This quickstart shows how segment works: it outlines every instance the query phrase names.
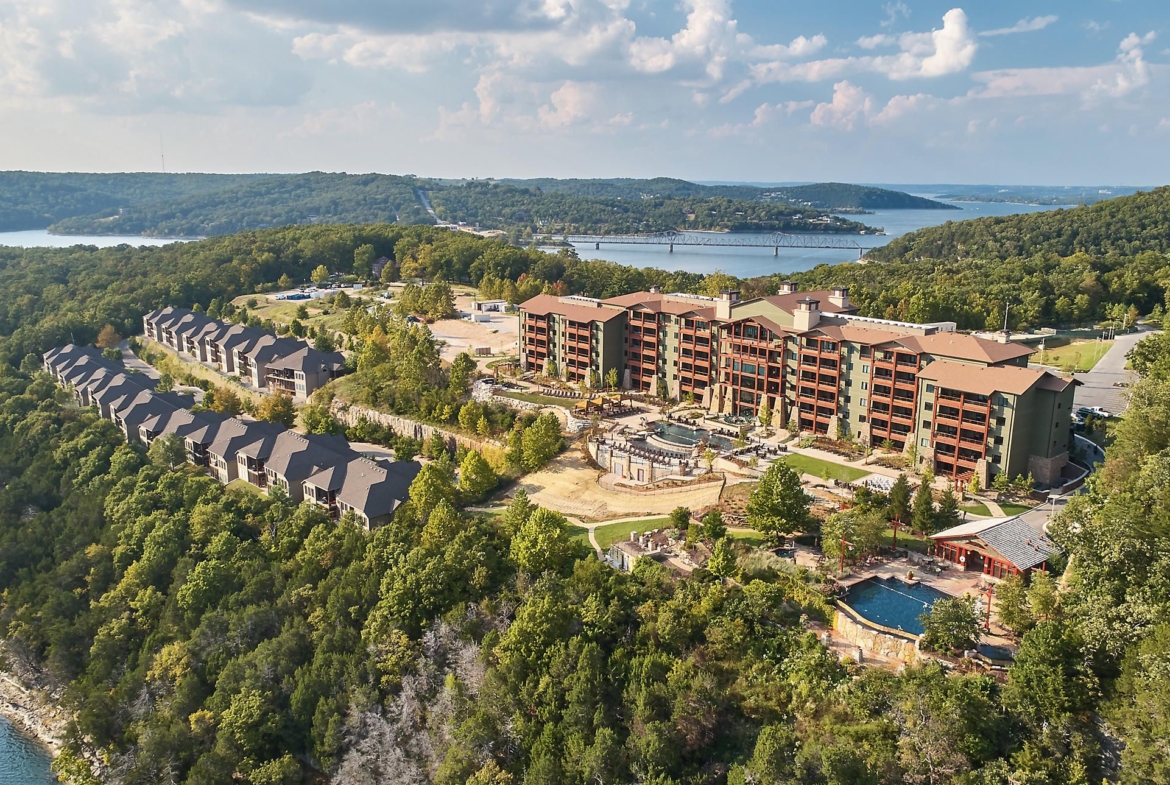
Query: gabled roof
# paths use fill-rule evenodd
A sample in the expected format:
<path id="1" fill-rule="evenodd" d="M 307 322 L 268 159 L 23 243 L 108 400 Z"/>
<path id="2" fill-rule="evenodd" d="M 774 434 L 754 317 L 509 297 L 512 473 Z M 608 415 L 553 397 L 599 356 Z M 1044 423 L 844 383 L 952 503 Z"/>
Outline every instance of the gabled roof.
<path id="1" fill-rule="evenodd" d="M 1031 355 L 1036 350 L 1019 344 L 1007 343 L 1000 343 L 965 334 L 952 332 L 940 332 L 929 335 L 911 335 L 898 339 L 898 343 L 913 351 L 929 354 L 938 357 L 976 361 L 992 365 Z"/>
<path id="2" fill-rule="evenodd" d="M 795 332 L 794 328 L 782 326 L 766 316 L 752 315 L 739 318 L 729 322 L 722 323 L 720 326 L 723 330 L 733 325 L 745 322 L 752 322 L 766 328 L 774 333 L 782 335 Z"/>
<path id="3" fill-rule="evenodd" d="M 655 292 L 637 292 L 631 294 L 608 298 L 602 301 L 607 304 L 619 306 L 623 308 L 638 308 L 652 311 L 656 313 L 666 313 L 674 315 L 694 314 L 696 318 L 711 319 L 715 317 L 715 301 L 707 299 L 692 299 Z"/>
<path id="4" fill-rule="evenodd" d="M 828 290 L 817 290 L 806 292 L 796 292 L 785 294 L 771 295 L 759 298 L 789 313 L 795 313 L 797 309 L 797 303 L 806 299 L 818 300 L 820 312 L 828 313 L 851 313 L 858 310 L 857 306 L 851 304 L 845 308 L 832 304 L 829 299 L 832 293 Z"/>
<path id="5" fill-rule="evenodd" d="M 342 370 L 345 366 L 345 358 L 341 353 L 337 352 L 326 353 L 301 344 L 301 348 L 283 356 L 276 358 L 267 364 L 270 369 L 302 371 L 303 372 L 317 372 L 321 370 Z"/>
<path id="6" fill-rule="evenodd" d="M 810 330 L 808 334 L 818 333 L 837 340 L 862 345 L 875 346 L 897 340 L 910 333 L 895 329 L 878 329 L 847 324 L 834 325 L 830 324 L 821 324 Z"/>
<path id="7" fill-rule="evenodd" d="M 1045 389 L 1050 389 L 1061 380 L 1046 371 L 1017 366 L 980 366 L 943 360 L 937 360 L 928 364 L 918 372 L 919 378 L 935 381 L 939 386 L 975 394 L 990 395 L 997 392 L 1021 395 L 1049 376 L 1055 381 L 1047 381 Z"/>
<path id="8" fill-rule="evenodd" d="M 932 535 L 931 540 L 947 540 L 967 538 L 976 538 L 985 543 L 1018 569 L 1025 570 L 1040 565 L 1063 551 L 1045 535 L 1043 531 L 1031 525 L 1018 515 L 1012 517 L 989 519 L 969 522 Z"/>
<path id="9" fill-rule="evenodd" d="M 625 309 L 621 308 L 599 304 L 595 306 L 560 298 L 553 295 L 541 294 L 521 304 L 520 308 L 526 313 L 537 315 L 558 314 L 579 322 L 606 322 L 625 315 Z"/>
<path id="10" fill-rule="evenodd" d="M 327 435 L 313 434 L 303 434 L 287 430 L 277 436 L 272 446 L 270 455 L 265 460 L 265 468 L 279 474 L 291 483 L 296 483 L 325 468 L 347 460 L 352 452 L 344 439 Z"/>
<path id="11" fill-rule="evenodd" d="M 241 346 L 246 346 L 264 334 L 261 330 L 243 325 L 233 324 L 215 338 L 215 342 L 225 351 L 233 351 Z"/>
<path id="12" fill-rule="evenodd" d="M 315 487 L 334 492 L 338 500 L 351 507 L 361 510 L 369 518 L 373 519 L 393 512 L 398 506 L 409 498 L 409 486 L 421 469 L 421 465 L 413 461 L 398 461 L 390 463 L 375 462 L 363 457 L 357 457 L 328 468 L 308 478 L 306 482 Z"/>

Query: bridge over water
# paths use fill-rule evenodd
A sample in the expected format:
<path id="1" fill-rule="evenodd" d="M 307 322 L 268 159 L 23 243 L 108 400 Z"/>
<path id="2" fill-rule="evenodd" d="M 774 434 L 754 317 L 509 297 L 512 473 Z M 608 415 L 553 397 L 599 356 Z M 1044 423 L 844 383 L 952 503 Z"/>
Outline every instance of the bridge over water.
<path id="1" fill-rule="evenodd" d="M 573 244 L 593 244 L 598 251 L 602 244 L 619 245 L 650 245 L 667 246 L 672 253 L 675 246 L 730 247 L 748 247 L 771 248 L 777 257 L 780 248 L 796 248 L 857 251 L 859 259 L 866 250 L 855 240 L 846 237 L 822 234 L 791 234 L 778 232 L 766 234 L 707 233 L 668 231 L 659 233 L 616 235 L 563 235 L 550 238 Z"/>

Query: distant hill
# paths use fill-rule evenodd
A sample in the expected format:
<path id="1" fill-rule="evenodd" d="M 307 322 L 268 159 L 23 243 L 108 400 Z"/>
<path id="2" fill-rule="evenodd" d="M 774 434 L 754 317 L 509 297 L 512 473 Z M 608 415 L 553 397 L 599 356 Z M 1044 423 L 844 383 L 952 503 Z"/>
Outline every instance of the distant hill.
<path id="1" fill-rule="evenodd" d="M 867 252 L 866 258 L 879 261 L 928 259 L 941 260 L 979 259 L 1004 259 L 1050 253 L 1065 257 L 1079 252 L 1094 255 L 1120 254 L 1129 255 L 1143 251 L 1170 252 L 1170 186 L 1074 208 L 959 221 L 926 228 L 896 238 L 886 245 Z"/>
<path id="2" fill-rule="evenodd" d="M 563 179 L 541 178 L 537 179 L 499 181 L 525 188 L 537 188 L 544 192 L 617 199 L 682 198 L 721 198 L 749 201 L 778 202 L 825 211 L 857 211 L 883 209 L 959 209 L 953 205 L 888 189 L 839 183 L 826 183 L 796 186 L 708 185 L 670 178 L 636 179 Z"/>

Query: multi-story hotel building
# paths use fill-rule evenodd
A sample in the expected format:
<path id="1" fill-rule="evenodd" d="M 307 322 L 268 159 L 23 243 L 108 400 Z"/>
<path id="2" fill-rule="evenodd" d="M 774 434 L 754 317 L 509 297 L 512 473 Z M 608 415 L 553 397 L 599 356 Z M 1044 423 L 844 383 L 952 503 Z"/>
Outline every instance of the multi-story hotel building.
<path id="1" fill-rule="evenodd" d="M 801 431 L 854 438 L 872 446 L 890 445 L 915 455 L 938 473 L 965 480 L 974 474 L 986 486 L 992 474 L 1032 474 L 1042 484 L 1057 484 L 1069 457 L 1074 381 L 1027 366 L 1030 347 L 957 333 L 953 323 L 918 324 L 858 316 L 845 288 L 798 293 L 793 284 L 781 284 L 779 294 L 742 301 L 737 292 L 724 292 L 717 298 L 652 291 L 605 299 L 541 295 L 519 306 L 522 368 L 543 373 L 553 367 L 566 381 L 590 383 L 592 370 L 603 380 L 609 368 L 617 368 L 624 388 L 657 393 L 662 384 L 670 398 L 693 398 L 714 413 L 755 416 L 766 406 L 776 427 L 796 423 Z"/>

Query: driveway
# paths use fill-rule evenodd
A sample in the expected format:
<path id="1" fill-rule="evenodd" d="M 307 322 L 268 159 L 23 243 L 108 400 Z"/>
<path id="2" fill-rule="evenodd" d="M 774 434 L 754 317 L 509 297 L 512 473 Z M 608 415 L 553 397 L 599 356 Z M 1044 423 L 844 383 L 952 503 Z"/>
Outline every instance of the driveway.
<path id="1" fill-rule="evenodd" d="M 1137 375 L 1125 369 L 1127 353 L 1135 344 L 1148 335 L 1150 331 L 1140 331 L 1134 333 L 1118 336 L 1110 349 L 1089 372 L 1075 375 L 1076 379 L 1083 384 L 1075 390 L 1074 404 L 1077 408 L 1100 406 L 1115 416 L 1122 413 L 1128 404 L 1124 388 L 1116 385 L 1131 383 Z"/>

